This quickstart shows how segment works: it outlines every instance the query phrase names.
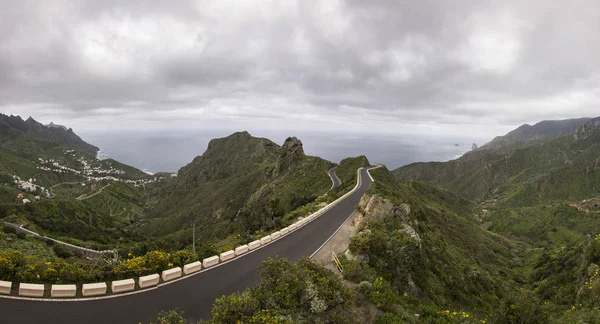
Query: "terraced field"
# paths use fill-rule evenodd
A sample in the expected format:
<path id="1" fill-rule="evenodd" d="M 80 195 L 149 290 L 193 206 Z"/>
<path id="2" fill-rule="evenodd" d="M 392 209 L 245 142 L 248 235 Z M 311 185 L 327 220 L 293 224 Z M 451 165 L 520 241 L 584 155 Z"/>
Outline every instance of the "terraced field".
<path id="1" fill-rule="evenodd" d="M 137 188 L 124 184 L 116 182 L 112 182 L 109 186 L 105 187 L 100 193 L 85 200 L 86 203 L 89 204 L 99 212 L 112 217 L 115 226 L 126 226 L 141 218 L 144 212 L 143 202 L 145 191 L 143 188 Z"/>

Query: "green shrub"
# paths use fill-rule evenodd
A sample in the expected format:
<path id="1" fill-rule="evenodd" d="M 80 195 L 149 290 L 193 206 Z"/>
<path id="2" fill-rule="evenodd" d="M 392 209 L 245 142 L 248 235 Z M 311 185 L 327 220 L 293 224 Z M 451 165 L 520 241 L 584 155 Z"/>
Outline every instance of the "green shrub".
<path id="1" fill-rule="evenodd" d="M 350 260 L 346 255 L 342 254 L 338 256 L 338 257 L 343 267 L 343 277 L 348 280 L 353 282 L 372 281 L 375 279 L 376 275 L 374 270 L 367 265 L 360 262 L 356 260 Z"/>
<path id="2" fill-rule="evenodd" d="M 254 315 L 254 313 L 260 310 L 260 306 L 259 301 L 248 291 L 241 293 L 236 293 L 216 299 L 213 307 L 211 311 L 213 323 L 236 323 Z"/>
<path id="3" fill-rule="evenodd" d="M 53 244 L 52 247 L 52 249 L 57 256 L 61 258 L 66 259 L 71 257 L 74 256 L 73 252 L 72 252 L 61 244 Z"/>
<path id="4" fill-rule="evenodd" d="M 259 274 L 260 280 L 257 286 L 244 292 L 222 297 L 217 300 L 212 308 L 213 323 L 257 323 L 319 322 L 323 323 L 332 322 L 344 323 L 352 321 L 352 317 L 348 313 L 349 307 L 353 305 L 356 297 L 353 291 L 343 286 L 341 281 L 334 273 L 319 266 L 308 259 L 302 259 L 296 263 L 291 263 L 284 259 L 268 259 L 259 267 Z"/>
<path id="5" fill-rule="evenodd" d="M 182 267 L 186 264 L 188 264 L 198 260 L 198 259 L 197 255 L 192 252 L 188 250 L 182 250 L 175 252 L 172 256 L 172 261 L 173 265 L 177 266 Z"/>
<path id="6" fill-rule="evenodd" d="M 150 251 L 144 256 L 146 268 L 150 269 L 154 272 L 159 272 L 168 268 L 170 263 L 170 256 L 168 253 L 161 251 Z"/>
<path id="7" fill-rule="evenodd" d="M 374 323 L 377 324 L 400 324 L 409 323 L 406 318 L 402 316 L 395 313 L 386 312 L 377 317 L 377 318 Z"/>
<path id="8" fill-rule="evenodd" d="M 378 277 L 373 284 L 371 290 L 370 297 L 370 301 L 374 304 L 381 309 L 389 309 L 395 304 L 399 303 L 399 297 L 392 289 L 390 284 L 381 277 Z"/>
<path id="9" fill-rule="evenodd" d="M 188 322 L 184 317 L 184 312 L 180 311 L 176 310 L 165 311 L 161 311 L 157 316 L 157 320 L 156 324 L 187 324 Z"/>

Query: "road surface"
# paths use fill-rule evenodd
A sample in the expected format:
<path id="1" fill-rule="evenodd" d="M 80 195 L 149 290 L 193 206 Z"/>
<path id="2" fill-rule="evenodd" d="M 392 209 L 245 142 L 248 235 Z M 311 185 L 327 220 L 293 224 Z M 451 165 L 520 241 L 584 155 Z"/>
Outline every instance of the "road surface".
<path id="1" fill-rule="evenodd" d="M 328 190 L 331 190 L 340 186 L 341 182 L 339 178 L 337 176 L 335 172 L 336 170 L 336 166 L 328 171 L 329 176 L 332 181 L 332 187 Z"/>
<path id="2" fill-rule="evenodd" d="M 357 191 L 318 218 L 299 229 L 268 245 L 225 264 L 182 280 L 140 293 L 121 297 L 96 300 L 78 301 L 32 301 L 0 298 L 0 323 L 59 323 L 63 324 L 76 323 L 148 323 L 156 320 L 157 313 L 162 310 L 178 309 L 184 311 L 187 317 L 197 320 L 210 318 L 210 311 L 216 298 L 243 290 L 258 282 L 257 268 L 266 258 L 278 256 L 294 261 L 312 254 L 324 243 L 353 212 L 363 194 L 369 187 L 371 180 L 366 169 L 360 171 L 361 185 Z"/>

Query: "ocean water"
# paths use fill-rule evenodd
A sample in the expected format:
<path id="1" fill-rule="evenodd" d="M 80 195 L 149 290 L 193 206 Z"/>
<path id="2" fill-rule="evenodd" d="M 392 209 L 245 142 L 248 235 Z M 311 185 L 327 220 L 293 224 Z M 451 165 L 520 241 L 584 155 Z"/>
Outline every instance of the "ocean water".
<path id="1" fill-rule="evenodd" d="M 387 136 L 364 134 L 322 133 L 286 134 L 272 131 L 263 134 L 251 132 L 253 136 L 266 137 L 281 145 L 289 135 L 297 136 L 302 142 L 306 154 L 318 156 L 337 163 L 344 158 L 352 156 L 366 155 L 371 163 L 384 163 L 390 170 L 412 162 L 425 161 L 445 161 L 456 158 L 469 151 L 473 142 L 470 138 L 461 138 L 405 136 Z M 85 133 L 81 135 L 84 140 L 101 148 L 100 158 L 112 158 L 150 173 L 163 172 L 176 172 L 206 150 L 208 143 L 211 139 L 230 135 L 230 131 L 212 131 L 135 132 Z"/>

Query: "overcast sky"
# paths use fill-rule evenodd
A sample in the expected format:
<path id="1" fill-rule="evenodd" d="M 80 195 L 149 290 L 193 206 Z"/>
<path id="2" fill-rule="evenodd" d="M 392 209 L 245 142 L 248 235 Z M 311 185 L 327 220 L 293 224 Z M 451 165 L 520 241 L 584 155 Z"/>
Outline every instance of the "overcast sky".
<path id="1" fill-rule="evenodd" d="M 545 0 L 471 1 L 334 0 L 212 1 L 74 1 L 0 0 L 0 112 L 65 124 L 79 133 L 113 130 L 225 129 L 267 132 L 328 132 L 412 137 L 425 135 L 446 138 L 469 135 L 476 141 L 488 140 L 524 123 L 550 119 L 600 115 L 600 0 L 549 1 Z"/>

